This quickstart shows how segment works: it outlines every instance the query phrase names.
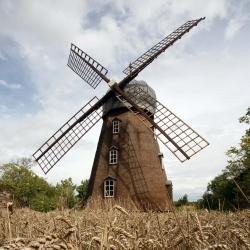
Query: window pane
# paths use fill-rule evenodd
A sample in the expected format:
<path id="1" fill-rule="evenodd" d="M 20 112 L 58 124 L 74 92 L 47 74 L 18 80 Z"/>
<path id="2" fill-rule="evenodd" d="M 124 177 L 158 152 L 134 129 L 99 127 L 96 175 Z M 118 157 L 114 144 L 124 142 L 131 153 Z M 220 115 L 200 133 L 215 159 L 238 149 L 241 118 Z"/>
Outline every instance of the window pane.
<path id="1" fill-rule="evenodd" d="M 104 183 L 104 197 L 114 197 L 114 180 L 110 179 L 109 180 L 105 180 Z"/>
<path id="2" fill-rule="evenodd" d="M 118 160 L 118 150 L 114 149 L 111 149 L 109 153 L 109 163 L 112 164 L 116 164 Z"/>
<path id="3" fill-rule="evenodd" d="M 116 120 L 115 119 L 112 123 L 112 129 L 113 133 L 119 133 L 119 129 L 120 121 Z"/>

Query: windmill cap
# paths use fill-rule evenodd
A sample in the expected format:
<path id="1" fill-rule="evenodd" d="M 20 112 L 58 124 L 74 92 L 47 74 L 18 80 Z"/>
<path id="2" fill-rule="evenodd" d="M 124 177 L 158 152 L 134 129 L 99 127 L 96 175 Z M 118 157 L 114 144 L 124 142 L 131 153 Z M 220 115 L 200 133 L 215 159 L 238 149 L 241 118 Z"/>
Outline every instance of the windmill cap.
<path id="1" fill-rule="evenodd" d="M 125 87 L 124 91 L 130 96 L 132 100 L 136 102 L 140 108 L 145 109 L 151 113 L 153 114 L 155 113 L 156 105 L 156 96 L 155 92 L 145 81 L 141 80 L 133 80 Z M 105 115 L 111 111 L 116 109 L 123 108 L 126 106 L 115 98 L 110 98 L 103 106 L 103 115 Z M 136 101 L 129 93 L 130 90 L 132 93 L 132 87 L 134 87 L 134 85 L 138 86 L 139 88 L 143 90 L 140 94 L 137 94 Z M 138 101 L 139 98 L 139 103 Z"/>

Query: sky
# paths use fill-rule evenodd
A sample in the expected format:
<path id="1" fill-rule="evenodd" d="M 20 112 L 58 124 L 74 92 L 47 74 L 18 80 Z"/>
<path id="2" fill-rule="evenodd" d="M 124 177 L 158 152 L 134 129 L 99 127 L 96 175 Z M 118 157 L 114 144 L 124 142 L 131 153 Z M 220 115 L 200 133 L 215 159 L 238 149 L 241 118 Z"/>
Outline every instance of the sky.
<path id="1" fill-rule="evenodd" d="M 210 145 L 185 163 L 181 163 L 160 143 L 161 150 L 164 155 L 164 163 L 168 178 L 172 180 L 175 200 L 187 193 L 190 200 L 195 200 L 201 197 L 209 183 L 227 164 L 226 152 L 230 146 L 236 146 L 247 127 L 237 121 L 243 115 L 250 104 L 250 45 L 250 0 L 147 0 L 143 1 L 127 0 L 77 0 L 73 1 L 65 0 L 44 1 L 30 0 L 0 0 L 0 15 L 1 19 L 0 32 L 0 164 L 15 160 L 21 157 L 29 157 L 62 125 L 94 96 L 101 97 L 109 88 L 104 81 L 94 90 L 66 66 L 70 47 L 72 42 L 94 58 L 109 70 L 108 77 L 120 81 L 125 75 L 121 72 L 132 61 L 156 43 L 187 21 L 205 16 L 207 18 L 160 56 L 137 77 L 138 80 L 144 80 L 155 90 L 158 100 L 166 106 L 209 141 Z M 89 178 L 102 122 L 100 122 L 45 176 L 37 165 L 32 170 L 52 183 L 71 177 L 76 184 L 83 179 Z"/>

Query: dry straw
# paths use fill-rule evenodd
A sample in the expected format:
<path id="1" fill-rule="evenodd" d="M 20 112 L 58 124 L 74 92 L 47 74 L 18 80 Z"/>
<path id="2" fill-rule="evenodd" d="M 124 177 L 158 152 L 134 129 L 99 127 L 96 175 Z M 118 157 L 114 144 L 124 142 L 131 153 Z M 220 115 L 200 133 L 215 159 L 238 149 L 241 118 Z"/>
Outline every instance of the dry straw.
<path id="1" fill-rule="evenodd" d="M 28 209 L 16 209 L 12 215 L 5 212 L 0 212 L 0 249 L 101 249 L 105 250 L 112 249 L 129 249 L 133 250 L 142 249 L 228 249 L 250 249 L 250 210 L 240 211 L 233 213 L 212 212 L 189 210 L 180 210 L 168 213 L 141 212 L 134 210 L 130 210 L 120 205 L 110 205 L 100 209 L 88 206 L 84 209 L 80 210 L 67 210 L 44 213 L 35 212 Z M 178 222 L 175 220 L 178 216 Z"/>

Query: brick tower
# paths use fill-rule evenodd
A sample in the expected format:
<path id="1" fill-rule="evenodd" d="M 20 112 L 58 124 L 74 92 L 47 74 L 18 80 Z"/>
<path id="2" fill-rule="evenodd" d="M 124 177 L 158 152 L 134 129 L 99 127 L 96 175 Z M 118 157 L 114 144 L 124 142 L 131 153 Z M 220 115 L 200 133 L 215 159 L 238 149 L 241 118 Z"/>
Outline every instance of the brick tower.
<path id="1" fill-rule="evenodd" d="M 164 211 L 169 209 L 169 197 L 172 197 L 171 188 L 169 183 L 171 183 L 166 177 L 165 171 L 162 164 L 162 155 L 160 152 L 158 143 L 152 132 L 130 111 L 120 102 L 114 99 L 110 99 L 103 107 L 103 124 L 96 152 L 87 193 L 87 197 L 117 200 L 123 200 L 134 203 L 140 208 L 144 210 L 149 209 Z M 134 84 L 138 84 L 146 93 L 156 99 L 154 90 L 147 85 L 144 81 L 133 81 L 124 89 L 128 93 L 129 88 Z M 146 111 L 153 114 L 155 109 L 155 103 L 150 103 L 150 107 Z M 142 100 L 140 107 L 143 108 L 149 105 L 144 105 Z"/>

